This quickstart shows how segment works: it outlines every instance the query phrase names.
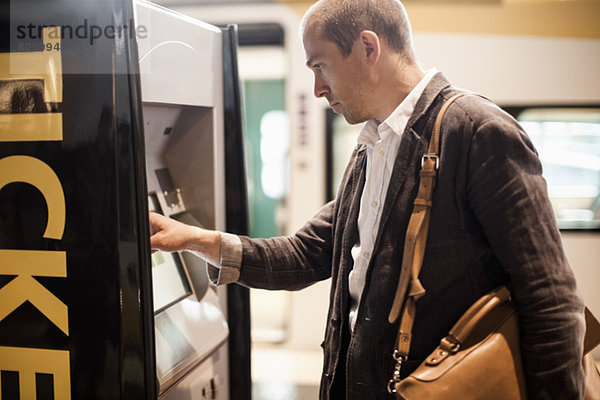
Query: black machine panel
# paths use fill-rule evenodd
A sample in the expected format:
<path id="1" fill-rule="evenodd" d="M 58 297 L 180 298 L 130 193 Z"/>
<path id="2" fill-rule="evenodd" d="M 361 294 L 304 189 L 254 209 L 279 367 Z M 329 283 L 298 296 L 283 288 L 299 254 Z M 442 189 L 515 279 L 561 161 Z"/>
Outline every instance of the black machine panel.
<path id="1" fill-rule="evenodd" d="M 147 197 L 138 195 L 145 192 L 144 156 L 135 41 L 129 34 L 116 35 L 117 27 L 133 27 L 132 2 L 123 0 L 51 0 L 14 0 L 1 2 L 2 45 L 0 57 L 0 366 L 2 399 L 31 398 L 81 399 L 155 399 L 156 394 L 152 299 L 149 275 L 150 255 L 148 246 Z"/>

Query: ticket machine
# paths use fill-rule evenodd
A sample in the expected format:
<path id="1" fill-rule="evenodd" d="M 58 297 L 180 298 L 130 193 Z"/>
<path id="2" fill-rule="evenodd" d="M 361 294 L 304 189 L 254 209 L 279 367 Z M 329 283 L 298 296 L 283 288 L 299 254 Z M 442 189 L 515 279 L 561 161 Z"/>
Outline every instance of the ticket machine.
<path id="1" fill-rule="evenodd" d="M 149 3 L 127 0 L 0 0 L 0 243 L 0 399 L 247 399 L 250 393 L 248 292 L 242 287 L 215 288 L 207 281 L 205 262 L 190 254 L 150 252 L 148 214 L 151 210 L 194 225 L 244 234 L 247 230 L 246 199 L 239 84 L 236 66 L 236 28 L 221 29 L 174 13 Z"/>
<path id="2" fill-rule="evenodd" d="M 223 33 L 221 29 L 180 15 L 151 3 L 135 1 L 136 27 L 145 26 L 150 34 L 146 38 L 138 40 L 145 143 L 149 209 L 186 223 L 204 228 L 226 230 L 225 155 L 223 72 Z M 159 399 L 186 399 L 195 394 L 198 399 L 229 399 L 228 350 L 229 326 L 227 322 L 226 289 L 213 287 L 208 283 L 206 262 L 189 253 L 169 254 L 159 252 L 152 254 L 153 297 L 154 303 L 157 374 L 159 385 Z M 235 76 L 228 76 L 227 80 L 236 80 Z"/>

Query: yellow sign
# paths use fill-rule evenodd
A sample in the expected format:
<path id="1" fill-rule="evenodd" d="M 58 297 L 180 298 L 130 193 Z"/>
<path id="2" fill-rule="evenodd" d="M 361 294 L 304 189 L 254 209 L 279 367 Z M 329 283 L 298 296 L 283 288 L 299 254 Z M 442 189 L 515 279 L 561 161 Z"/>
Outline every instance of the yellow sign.
<path id="1" fill-rule="evenodd" d="M 59 251 L 19 250 L 0 249 L 0 275 L 16 275 L 14 279 L 0 289 L 0 322 L 27 300 L 65 334 L 69 336 L 68 307 L 33 277 L 37 276 L 67 278 L 67 253 Z M 43 238 L 61 240 L 64 234 L 66 218 L 66 204 L 62 184 L 52 167 L 38 159 L 27 155 L 13 155 L 0 159 L 0 191 L 8 184 L 17 182 L 30 184 L 42 193 L 48 212 L 46 227 Z M 70 352 L 65 350 L 12 347 L 0 347 L 0 371 L 16 371 L 19 375 L 19 392 L 22 399 L 36 399 L 36 373 L 52 374 L 54 384 L 54 398 L 70 400 Z M 0 54 L 0 80 L 43 80 L 45 102 L 62 102 L 62 62 L 60 50 L 60 36 L 49 37 L 50 28 L 45 28 L 44 36 L 45 51 Z M 62 113 L 40 113 L 36 114 L 0 114 L 0 142 L 63 141 Z"/>
<path id="2" fill-rule="evenodd" d="M 54 399 L 71 399 L 70 382 L 70 364 L 69 351 L 26 348 L 4 347 L 0 347 L 0 371 L 15 371 L 19 373 L 19 390 L 21 399 L 36 399 L 36 392 L 35 373 L 41 373 L 53 375 L 54 387 Z"/>

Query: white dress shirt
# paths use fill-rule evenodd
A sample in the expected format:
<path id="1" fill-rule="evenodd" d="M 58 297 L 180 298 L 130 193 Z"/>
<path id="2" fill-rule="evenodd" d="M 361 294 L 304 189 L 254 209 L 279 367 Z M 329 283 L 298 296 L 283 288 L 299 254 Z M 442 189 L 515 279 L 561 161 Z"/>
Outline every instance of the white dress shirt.
<path id="1" fill-rule="evenodd" d="M 400 144 L 402 134 L 418 100 L 427 84 L 438 70 L 430 69 L 421 80 L 391 114 L 386 120 L 379 124 L 374 120 L 367 121 L 358 135 L 358 145 L 366 145 L 367 162 L 366 169 L 366 180 L 361 198 L 358 219 L 359 242 L 355 244 L 351 252 L 354 262 L 353 270 L 349 273 L 349 291 L 351 302 L 349 317 L 350 327 L 353 331 L 356 321 L 366 276 L 379 228 L 383 207 L 386 197 L 390 179 Z"/>

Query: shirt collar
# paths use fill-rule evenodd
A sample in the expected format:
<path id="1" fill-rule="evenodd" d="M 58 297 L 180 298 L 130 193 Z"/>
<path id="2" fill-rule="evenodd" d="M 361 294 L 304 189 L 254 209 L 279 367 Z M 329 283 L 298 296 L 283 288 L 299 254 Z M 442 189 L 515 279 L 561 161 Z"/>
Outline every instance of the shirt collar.
<path id="1" fill-rule="evenodd" d="M 436 68 L 432 68 L 427 71 L 425 75 L 406 97 L 386 119 L 386 120 L 379 124 L 374 120 L 367 121 L 361 130 L 358 136 L 357 141 L 359 145 L 372 145 L 380 139 L 386 137 L 392 132 L 401 136 L 418 100 L 422 94 L 425 88 L 431 79 L 438 71 Z"/>

